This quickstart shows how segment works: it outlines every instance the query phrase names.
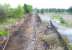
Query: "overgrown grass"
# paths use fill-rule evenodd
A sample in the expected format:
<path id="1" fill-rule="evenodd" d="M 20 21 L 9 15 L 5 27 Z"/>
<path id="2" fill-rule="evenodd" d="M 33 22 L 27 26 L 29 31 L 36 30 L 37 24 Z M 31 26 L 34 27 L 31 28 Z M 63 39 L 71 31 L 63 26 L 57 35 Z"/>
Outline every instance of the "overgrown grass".
<path id="1" fill-rule="evenodd" d="M 0 24 L 0 36 L 6 36 L 8 34 L 8 30 L 7 32 L 6 29 L 9 25 L 15 24 L 18 19 L 19 18 L 10 18 L 5 20 L 1 23 Z"/>
<path id="2" fill-rule="evenodd" d="M 72 44 L 67 46 L 70 48 L 68 49 L 71 50 L 72 50 Z"/>
<path id="3" fill-rule="evenodd" d="M 53 16 L 52 18 L 57 21 L 60 21 L 60 25 L 65 26 L 69 26 L 69 24 L 61 17 L 63 16 Z"/>
<path id="4" fill-rule="evenodd" d="M 0 36 L 7 36 L 8 35 L 8 31 L 3 30 L 1 31 L 0 32 Z"/>
<path id="5" fill-rule="evenodd" d="M 23 15 L 22 17 L 14 18 L 8 18 L 2 22 L 0 22 L 0 36 L 6 36 L 8 33 L 8 31 L 6 31 L 6 28 L 11 25 L 15 24 L 16 22 L 17 21 L 23 18 Z"/>

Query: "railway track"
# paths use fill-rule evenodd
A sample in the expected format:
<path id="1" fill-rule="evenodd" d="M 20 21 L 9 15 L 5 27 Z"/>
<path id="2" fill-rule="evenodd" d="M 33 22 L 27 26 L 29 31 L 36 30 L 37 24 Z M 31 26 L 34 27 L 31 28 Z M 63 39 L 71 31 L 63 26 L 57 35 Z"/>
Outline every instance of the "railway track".
<path id="1" fill-rule="evenodd" d="M 23 20 L 20 26 L 15 27 L 14 33 L 13 30 L 12 32 L 13 34 L 10 36 L 4 48 L 2 49 L 5 50 L 66 50 L 66 47 L 68 50 L 66 43 L 65 45 L 62 37 L 61 39 L 61 36 L 58 31 L 57 31 L 55 27 L 50 20 L 50 24 L 49 26 L 47 22 L 45 25 L 42 21 L 41 23 L 41 20 L 38 15 L 34 15 L 28 14 L 27 16 L 26 14 L 25 20 Z M 59 45 L 62 44 L 64 45 Z"/>

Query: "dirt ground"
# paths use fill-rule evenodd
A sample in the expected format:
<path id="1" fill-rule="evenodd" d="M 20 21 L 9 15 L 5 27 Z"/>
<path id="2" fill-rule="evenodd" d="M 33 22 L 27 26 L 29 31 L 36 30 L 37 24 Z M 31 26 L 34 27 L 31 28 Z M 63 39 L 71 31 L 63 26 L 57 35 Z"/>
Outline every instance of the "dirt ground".
<path id="1" fill-rule="evenodd" d="M 40 19 L 38 15 L 35 15 L 29 14 L 27 15 L 26 16 L 24 20 L 23 20 L 21 25 L 17 27 L 15 27 L 14 33 L 12 30 L 12 36 L 11 36 L 7 45 L 5 49 L 6 50 L 64 50 L 64 46 L 59 45 L 61 44 L 58 37 L 57 33 L 54 28 L 50 27 L 49 25 L 49 28 L 47 24 L 43 24 Z M 14 29 L 14 28 L 13 27 L 13 29 Z M 16 28 L 17 28 L 17 29 L 16 30 Z"/>

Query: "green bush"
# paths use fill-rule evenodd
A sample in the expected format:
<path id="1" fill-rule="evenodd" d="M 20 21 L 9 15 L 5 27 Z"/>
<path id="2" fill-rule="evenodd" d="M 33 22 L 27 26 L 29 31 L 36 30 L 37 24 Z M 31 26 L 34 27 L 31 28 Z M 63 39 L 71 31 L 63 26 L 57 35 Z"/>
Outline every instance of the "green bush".
<path id="1" fill-rule="evenodd" d="M 5 36 L 9 33 L 7 31 L 0 31 L 0 36 Z"/>
<path id="2" fill-rule="evenodd" d="M 60 21 L 61 24 L 66 24 L 65 20 L 60 16 L 53 16 L 53 19 Z"/>
<path id="3" fill-rule="evenodd" d="M 54 17 L 53 15 L 53 19 L 58 19 L 58 21 L 61 17 L 59 15 L 55 15 Z"/>
<path id="4" fill-rule="evenodd" d="M 23 6 L 24 10 L 24 13 L 31 13 L 32 11 L 32 6 L 30 5 L 24 4 L 24 8 Z"/>
<path id="5" fill-rule="evenodd" d="M 65 20 L 62 18 L 60 18 L 60 22 L 63 24 L 65 24 Z"/>

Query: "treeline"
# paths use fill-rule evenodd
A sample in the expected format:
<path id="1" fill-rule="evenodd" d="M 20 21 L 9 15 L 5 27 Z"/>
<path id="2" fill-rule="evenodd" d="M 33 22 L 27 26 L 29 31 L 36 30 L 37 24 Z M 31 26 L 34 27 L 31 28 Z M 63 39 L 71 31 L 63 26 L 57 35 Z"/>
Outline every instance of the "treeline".
<path id="1" fill-rule="evenodd" d="M 36 8 L 32 10 L 34 11 L 32 12 L 37 13 L 52 13 L 50 12 L 55 13 L 62 13 L 67 12 L 68 13 L 72 13 L 72 7 L 71 7 L 67 9 L 59 9 L 53 8 L 47 9 L 49 8 L 43 9 L 45 8 L 39 9 Z"/>
<path id="2" fill-rule="evenodd" d="M 5 20 L 7 18 L 18 18 L 27 13 L 31 13 L 32 11 L 32 6 L 30 5 L 24 4 L 24 6 L 18 5 L 18 7 L 17 8 L 13 8 L 8 4 L 1 5 L 0 3 L 0 21 Z"/>

